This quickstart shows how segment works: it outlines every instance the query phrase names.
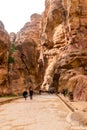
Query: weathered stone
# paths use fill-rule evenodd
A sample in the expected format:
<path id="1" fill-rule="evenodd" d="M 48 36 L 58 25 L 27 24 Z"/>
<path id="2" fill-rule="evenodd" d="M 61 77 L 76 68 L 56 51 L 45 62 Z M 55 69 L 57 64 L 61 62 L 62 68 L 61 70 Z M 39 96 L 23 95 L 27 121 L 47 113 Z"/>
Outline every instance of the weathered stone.
<path id="1" fill-rule="evenodd" d="M 87 126 L 87 113 L 81 112 L 75 112 L 72 114 L 71 115 L 72 122 L 76 122 L 81 125 L 83 126 Z"/>
<path id="2" fill-rule="evenodd" d="M 10 39 L 8 34 L 4 28 L 4 26 L 2 22 L 0 20 L 0 95 L 5 94 L 9 93 L 8 92 L 8 87 L 9 89 L 8 82 L 8 59 L 10 44 Z"/>
<path id="3" fill-rule="evenodd" d="M 22 93 L 22 92 L 25 87 L 28 88 L 31 86 L 34 88 L 38 87 L 37 86 L 37 82 L 39 82 L 35 79 L 38 79 L 38 75 L 37 77 L 38 71 L 38 61 L 39 53 L 40 47 L 39 30 L 40 23 L 41 17 L 41 15 L 34 13 L 36 14 L 31 15 L 31 21 L 25 24 L 23 28 L 17 33 L 16 38 L 14 41 L 14 36 L 12 32 L 11 35 L 11 40 L 14 44 L 15 48 L 14 52 L 11 55 L 11 56 L 14 60 L 14 62 L 9 65 L 10 71 L 9 77 L 10 75 L 10 85 L 12 89 L 12 93 L 16 93 L 17 94 Z M 13 37 L 13 41 L 12 39 Z"/>
<path id="4" fill-rule="evenodd" d="M 80 100 L 83 101 L 81 100 L 87 101 L 87 76 L 80 75 L 76 75 L 78 76 L 75 76 L 69 79 L 68 84 L 69 91 L 72 91 L 73 93 L 73 100 L 76 101 Z"/>
<path id="5" fill-rule="evenodd" d="M 44 80 L 42 85 L 42 89 L 48 90 L 51 85 L 54 84 L 54 75 L 57 74 L 58 76 L 56 79 L 56 83 L 58 91 L 60 92 L 65 88 L 69 87 L 67 85 L 70 79 L 74 77 L 79 75 L 80 74 L 84 76 L 82 77 L 86 77 L 87 73 L 87 34 L 86 36 L 87 32 L 87 16 L 86 18 L 87 10 L 87 1 L 72 0 L 57 1 L 59 0 L 46 0 L 45 3 L 45 10 L 42 15 L 41 27 L 41 43 L 43 50 L 44 53 L 43 54 L 46 58 L 47 56 L 47 65 L 45 69 L 45 71 Z M 85 92 L 85 96 L 84 97 L 80 97 L 81 99 L 82 100 L 86 100 L 87 97 Z M 55 60 L 56 59 L 54 64 L 54 58 L 55 57 L 56 57 Z M 50 67 L 51 65 L 51 69 L 49 69 Z M 54 87 L 56 87 L 55 84 Z M 51 73 L 52 70 L 52 75 Z M 52 46 L 51 44 L 52 42 Z"/>
<path id="6" fill-rule="evenodd" d="M 21 41 L 21 43 L 28 42 L 30 38 L 31 39 L 32 38 L 35 42 L 35 44 L 36 42 L 38 46 L 40 43 L 39 34 L 39 30 L 41 18 L 41 15 L 39 14 L 35 14 L 37 13 L 31 15 L 31 21 L 26 23 L 22 29 L 17 33 L 16 40 L 15 42 L 17 43 L 15 44 L 19 44 Z"/>
<path id="7" fill-rule="evenodd" d="M 36 57 L 37 55 L 36 44 L 31 38 L 30 41 L 19 44 L 21 45 L 16 45 L 16 50 L 13 52 L 12 57 L 14 60 L 14 62 L 10 64 L 9 68 L 10 68 L 9 70 L 10 74 L 9 72 L 10 80 L 10 85 L 12 89 L 12 93 L 19 94 L 22 92 L 25 87 L 29 88 L 31 84 L 34 88 L 35 87 L 36 73 L 37 62 L 35 61 L 37 60 Z"/>

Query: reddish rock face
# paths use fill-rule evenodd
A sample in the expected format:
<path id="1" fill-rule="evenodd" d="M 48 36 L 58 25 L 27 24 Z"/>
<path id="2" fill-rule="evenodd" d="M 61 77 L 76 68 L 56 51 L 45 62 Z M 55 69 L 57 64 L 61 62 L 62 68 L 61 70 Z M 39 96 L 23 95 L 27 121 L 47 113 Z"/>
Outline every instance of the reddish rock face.
<path id="1" fill-rule="evenodd" d="M 19 44 L 21 42 L 22 43 L 27 42 L 30 40 L 28 39 L 33 39 L 38 46 L 39 46 L 40 42 L 39 35 L 39 30 L 41 18 L 41 15 L 34 13 L 36 14 L 31 15 L 31 21 L 26 23 L 22 29 L 17 33 L 16 39 L 15 43 L 16 41 L 16 44 Z"/>
<path id="2" fill-rule="evenodd" d="M 16 49 L 15 50 L 12 54 L 11 56 L 13 60 L 13 62 L 9 63 L 9 74 L 10 80 L 11 92 L 14 94 L 18 94 L 23 93 L 21 92 L 25 89 L 23 88 L 27 88 L 27 90 L 30 86 L 31 84 L 34 89 L 36 84 L 37 68 L 36 69 L 37 65 L 36 63 L 38 62 L 36 61 L 37 59 L 36 55 L 37 57 L 36 43 L 32 40 L 30 38 L 30 41 L 22 43 L 18 45 L 16 45 Z"/>
<path id="3" fill-rule="evenodd" d="M 44 90 L 49 90 L 50 87 L 54 87 L 58 90 L 56 91 L 62 92 L 62 90 L 68 87 L 69 90 L 69 88 L 68 83 L 71 78 L 80 74 L 84 75 L 83 78 L 86 77 L 87 73 L 87 16 L 86 18 L 87 12 L 87 1 L 77 0 L 65 0 L 61 1 L 55 0 L 47 0 L 45 1 L 46 7 L 44 12 L 43 12 L 41 24 L 42 29 L 41 32 L 41 41 L 44 54 L 45 57 L 47 57 L 47 62 L 48 64 L 45 70 L 44 80 L 42 86 L 40 87 Z M 85 98 L 81 97 L 79 99 L 81 98 L 81 100 L 86 100 L 87 94 L 87 92 L 85 92 Z M 82 91 L 84 91 L 82 86 L 81 85 Z M 57 78 L 55 78 L 55 75 L 57 75 Z"/>
<path id="4" fill-rule="evenodd" d="M 25 24 L 23 28 L 17 33 L 16 38 L 14 42 L 15 49 L 12 53 L 11 56 L 13 60 L 13 64 L 12 61 L 9 65 L 10 77 L 10 85 L 12 89 L 12 93 L 17 94 L 22 93 L 23 89 L 26 88 L 28 89 L 31 85 L 34 88 L 38 87 L 37 86 L 37 82 L 40 81 L 36 79 L 38 79 L 37 73 L 38 75 L 38 60 L 40 47 L 39 30 L 40 23 L 41 17 L 41 15 L 37 14 L 33 14 L 31 17 L 31 21 Z M 10 38 L 13 44 L 14 36 L 12 32 L 10 35 Z"/>
<path id="5" fill-rule="evenodd" d="M 0 21 L 0 95 L 7 94 L 8 92 L 9 87 L 8 84 L 8 58 L 10 45 L 10 41 L 8 33 L 5 31 L 3 23 Z"/>
<path id="6" fill-rule="evenodd" d="M 86 11 L 87 7 L 86 6 L 87 2 L 86 0 L 83 2 L 84 1 L 74 0 L 70 1 L 66 0 L 60 1 L 54 0 L 48 1 L 50 0 L 46 0 L 46 7 L 42 17 L 42 42 L 47 49 L 48 45 L 47 41 L 52 42 L 54 45 L 54 47 L 60 47 L 68 43 L 69 44 L 75 44 L 79 49 L 87 47 L 86 40 L 87 40 L 86 36 L 87 30 L 87 26 L 86 28 L 87 22 L 85 21 L 87 21 L 86 17 L 87 9 Z M 84 45 L 81 43 L 84 42 Z M 47 42 L 47 46 L 46 44 Z"/>
<path id="7" fill-rule="evenodd" d="M 68 86 L 69 84 L 69 91 L 72 91 L 73 93 L 73 100 L 76 101 L 80 100 L 83 101 L 81 100 L 87 101 L 87 77 L 83 75 L 79 75 L 75 76 L 69 79 Z"/>

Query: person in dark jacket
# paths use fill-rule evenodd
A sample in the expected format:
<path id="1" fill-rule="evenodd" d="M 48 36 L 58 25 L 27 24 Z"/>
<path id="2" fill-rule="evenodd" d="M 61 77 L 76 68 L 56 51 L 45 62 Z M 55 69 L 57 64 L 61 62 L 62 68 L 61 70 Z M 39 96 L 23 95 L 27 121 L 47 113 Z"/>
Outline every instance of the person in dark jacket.
<path id="1" fill-rule="evenodd" d="M 31 101 L 33 98 L 33 90 L 30 86 L 29 93 Z"/>
<path id="2" fill-rule="evenodd" d="M 26 90 L 23 92 L 23 96 L 25 99 L 25 101 L 28 95 L 28 92 Z"/>

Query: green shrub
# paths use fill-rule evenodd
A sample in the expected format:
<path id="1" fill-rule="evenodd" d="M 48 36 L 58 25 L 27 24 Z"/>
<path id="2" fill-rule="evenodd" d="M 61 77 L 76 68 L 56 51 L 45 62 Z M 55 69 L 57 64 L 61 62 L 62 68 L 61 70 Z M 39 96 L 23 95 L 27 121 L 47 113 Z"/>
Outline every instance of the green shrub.
<path id="1" fill-rule="evenodd" d="M 14 59 L 10 56 L 8 58 L 8 63 L 14 63 Z"/>
<path id="2" fill-rule="evenodd" d="M 64 96 L 68 95 L 68 88 L 64 89 L 63 88 L 63 92 Z"/>
<path id="3" fill-rule="evenodd" d="M 11 55 L 15 50 L 16 52 L 16 48 L 15 44 L 12 44 L 10 51 Z"/>

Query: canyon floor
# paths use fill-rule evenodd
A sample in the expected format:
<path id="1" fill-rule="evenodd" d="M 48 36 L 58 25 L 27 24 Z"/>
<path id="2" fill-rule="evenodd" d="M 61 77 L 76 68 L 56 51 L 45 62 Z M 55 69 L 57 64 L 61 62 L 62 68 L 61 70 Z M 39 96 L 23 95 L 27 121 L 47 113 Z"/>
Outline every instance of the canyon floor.
<path id="1" fill-rule="evenodd" d="M 30 100 L 29 96 L 25 101 L 24 98 L 19 98 L 21 99 L 14 100 L 9 103 L 4 104 L 0 106 L 0 130 L 87 130 L 86 124 L 84 127 L 80 122 L 71 119 L 71 116 L 74 112 L 71 111 L 61 100 L 58 96 L 54 95 L 43 94 L 41 95 L 34 95 L 33 100 Z"/>

